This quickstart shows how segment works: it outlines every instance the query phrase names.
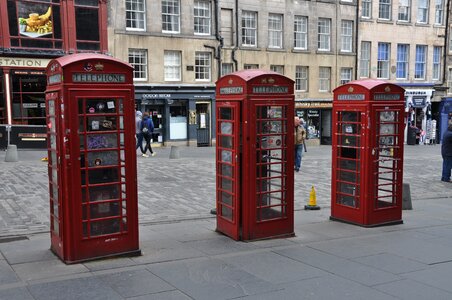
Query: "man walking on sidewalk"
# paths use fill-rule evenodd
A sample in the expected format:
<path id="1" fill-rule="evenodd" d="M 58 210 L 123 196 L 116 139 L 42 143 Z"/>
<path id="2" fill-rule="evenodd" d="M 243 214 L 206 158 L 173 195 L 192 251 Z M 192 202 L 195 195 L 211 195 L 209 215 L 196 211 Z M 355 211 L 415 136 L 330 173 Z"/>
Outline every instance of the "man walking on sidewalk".
<path id="1" fill-rule="evenodd" d="M 443 160 L 442 172 L 442 176 L 441 180 L 445 182 L 451 182 L 452 157 L 452 120 L 449 121 L 448 129 L 444 134 L 442 140 L 441 152 Z"/>

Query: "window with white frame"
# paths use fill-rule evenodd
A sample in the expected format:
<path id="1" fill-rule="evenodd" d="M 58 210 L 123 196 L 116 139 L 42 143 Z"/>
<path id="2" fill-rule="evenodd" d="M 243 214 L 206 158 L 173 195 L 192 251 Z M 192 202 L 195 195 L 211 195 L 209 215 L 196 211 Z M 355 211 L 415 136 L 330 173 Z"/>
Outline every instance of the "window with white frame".
<path id="1" fill-rule="evenodd" d="M 233 64 L 231 63 L 222 63 L 221 66 L 221 75 L 223 76 L 229 74 L 233 72 Z"/>
<path id="2" fill-rule="evenodd" d="M 271 48 L 282 48 L 283 42 L 283 15 L 279 14 L 274 14 L 270 13 L 268 19 L 268 47 Z"/>
<path id="3" fill-rule="evenodd" d="M 164 51 L 164 77 L 165 81 L 181 81 L 181 52 L 179 51 L 175 51 L 168 50 Z"/>
<path id="4" fill-rule="evenodd" d="M 294 16 L 294 48 L 296 49 L 307 50 L 308 30 L 308 17 L 304 16 Z"/>
<path id="5" fill-rule="evenodd" d="M 321 18 L 319 18 L 318 23 L 318 50 L 323 51 L 330 51 L 331 47 L 330 48 L 331 34 L 331 19 Z"/>
<path id="6" fill-rule="evenodd" d="M 295 88 L 297 91 L 301 91 L 305 92 L 308 91 L 308 86 L 309 70 L 307 66 L 296 66 L 295 83 Z"/>
<path id="7" fill-rule="evenodd" d="M 165 33 L 180 33 L 180 4 L 179 0 L 162 0 L 162 31 Z"/>
<path id="8" fill-rule="evenodd" d="M 207 52 L 196 52 L 195 55 L 195 78 L 196 80 L 205 81 L 210 81 L 211 77 L 211 53 Z"/>
<path id="9" fill-rule="evenodd" d="M 386 20 L 390 20 L 391 18 L 391 0 L 379 0 L 379 19 Z"/>
<path id="10" fill-rule="evenodd" d="M 441 75 L 441 65 L 442 47 L 440 46 L 434 46 L 433 51 L 433 64 L 432 79 L 435 80 L 439 80 Z"/>
<path id="11" fill-rule="evenodd" d="M 362 41 L 361 44 L 361 49 L 359 61 L 360 64 L 359 69 L 359 74 L 360 78 L 369 78 L 370 76 L 370 61 L 371 55 L 371 42 L 366 41 Z"/>
<path id="12" fill-rule="evenodd" d="M 407 22 L 411 21 L 410 20 L 411 10 L 411 0 L 399 0 L 398 17 L 398 21 Z"/>
<path id="13" fill-rule="evenodd" d="M 244 64 L 244 68 L 245 70 L 254 69 L 259 69 L 259 65 L 257 64 Z"/>
<path id="14" fill-rule="evenodd" d="M 426 68 L 426 64 L 427 46 L 425 45 L 416 45 L 415 62 L 415 71 L 414 78 L 417 79 L 425 79 Z"/>
<path id="15" fill-rule="evenodd" d="M 257 46 L 257 12 L 247 11 L 243 11 L 242 14 L 242 46 L 246 46 L 253 47 Z"/>
<path id="16" fill-rule="evenodd" d="M 362 6 L 361 17 L 364 18 L 371 18 L 372 12 L 372 0 L 362 0 Z"/>
<path id="17" fill-rule="evenodd" d="M 146 10 L 145 7 L 145 0 L 126 0 L 126 30 L 133 30 L 144 31 L 145 29 Z"/>
<path id="18" fill-rule="evenodd" d="M 330 92 L 331 86 L 331 68 L 329 67 L 319 67 L 319 92 Z"/>
<path id="19" fill-rule="evenodd" d="M 377 66 L 377 78 L 382 79 L 389 79 L 389 75 L 390 53 L 390 44 L 388 43 L 378 43 L 378 47 Z"/>
<path id="20" fill-rule="evenodd" d="M 280 74 L 284 75 L 284 66 L 282 65 L 270 65 L 270 70 L 274 72 L 276 72 Z"/>
<path id="21" fill-rule="evenodd" d="M 211 8 L 210 1 L 205 1 L 197 0 L 195 1 L 194 2 L 194 34 L 199 35 L 210 35 L 211 33 Z"/>
<path id="22" fill-rule="evenodd" d="M 340 81 L 341 85 L 345 84 L 351 81 L 352 79 L 352 68 L 341 68 L 341 77 Z"/>
<path id="23" fill-rule="evenodd" d="M 129 49 L 128 52 L 128 58 L 129 64 L 133 66 L 133 79 L 135 80 L 142 81 L 147 80 L 147 50 L 143 49 Z"/>
<path id="24" fill-rule="evenodd" d="M 409 54 L 409 45 L 407 44 L 398 44 L 397 47 L 397 52 L 396 73 L 396 79 L 408 79 Z"/>
<path id="25" fill-rule="evenodd" d="M 353 21 L 347 20 L 342 20 L 341 23 L 341 51 L 344 52 L 352 52 L 353 48 Z"/>
<path id="26" fill-rule="evenodd" d="M 452 94 L 452 68 L 450 68 L 448 69 L 447 80 L 448 94 Z"/>
<path id="27" fill-rule="evenodd" d="M 417 22 L 426 24 L 428 21 L 428 0 L 418 0 L 418 5 L 417 18 Z"/>
<path id="28" fill-rule="evenodd" d="M 435 24 L 438 25 L 443 25 L 444 21 L 444 1 L 442 0 L 435 0 Z"/>

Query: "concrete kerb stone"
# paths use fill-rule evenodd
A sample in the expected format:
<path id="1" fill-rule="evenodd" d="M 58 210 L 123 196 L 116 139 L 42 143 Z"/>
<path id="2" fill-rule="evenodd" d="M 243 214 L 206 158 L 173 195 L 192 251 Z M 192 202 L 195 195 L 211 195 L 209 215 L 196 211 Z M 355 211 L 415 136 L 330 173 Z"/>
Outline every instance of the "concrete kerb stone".
<path id="1" fill-rule="evenodd" d="M 9 144 L 7 147 L 5 158 L 5 162 L 16 162 L 18 161 L 18 157 L 17 146 L 15 145 Z"/>

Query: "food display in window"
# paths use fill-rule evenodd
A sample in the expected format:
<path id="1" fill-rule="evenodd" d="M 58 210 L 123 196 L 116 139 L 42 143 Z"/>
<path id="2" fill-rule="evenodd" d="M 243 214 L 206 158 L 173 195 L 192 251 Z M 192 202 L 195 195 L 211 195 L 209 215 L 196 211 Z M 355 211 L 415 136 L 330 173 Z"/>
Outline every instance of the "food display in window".
<path id="1" fill-rule="evenodd" d="M 53 27 L 52 22 L 50 19 L 52 15 L 52 8 L 53 7 L 49 6 L 46 13 L 40 15 L 39 13 L 35 12 L 29 14 L 28 18 L 19 18 L 19 26 L 21 34 L 30 37 L 39 37 L 45 35 L 51 34 L 53 31 Z"/>

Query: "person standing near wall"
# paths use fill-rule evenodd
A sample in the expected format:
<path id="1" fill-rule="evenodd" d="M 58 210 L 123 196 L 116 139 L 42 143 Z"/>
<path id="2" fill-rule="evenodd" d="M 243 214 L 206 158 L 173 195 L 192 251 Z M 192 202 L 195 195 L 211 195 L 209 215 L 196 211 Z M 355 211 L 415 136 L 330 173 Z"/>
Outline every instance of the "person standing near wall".
<path id="1" fill-rule="evenodd" d="M 141 152 L 144 153 L 143 146 L 143 135 L 141 132 L 141 126 L 142 116 L 142 112 L 137 110 L 136 113 L 135 125 L 136 131 L 136 149 L 140 148 Z"/>
<path id="2" fill-rule="evenodd" d="M 441 154 L 443 159 L 442 172 L 442 176 L 441 181 L 447 182 L 451 182 L 452 157 L 452 120 L 450 120 L 448 124 L 448 130 L 446 130 L 442 138 Z"/>
<path id="3" fill-rule="evenodd" d="M 146 141 L 146 145 L 142 155 L 144 157 L 149 157 L 146 153 L 148 148 L 150 150 L 151 156 L 155 156 L 155 154 L 151 146 L 151 142 L 152 134 L 154 130 L 154 125 L 152 119 L 153 118 L 150 118 L 148 111 L 143 114 L 143 118 L 141 122 L 141 132 L 145 141 Z"/>
<path id="4" fill-rule="evenodd" d="M 306 136 L 306 131 L 304 127 L 304 123 L 302 119 L 295 117 L 294 122 L 294 137 L 295 159 L 295 168 L 294 168 L 296 172 L 299 172 L 301 166 L 301 162 L 303 154 L 303 148 Z"/>

